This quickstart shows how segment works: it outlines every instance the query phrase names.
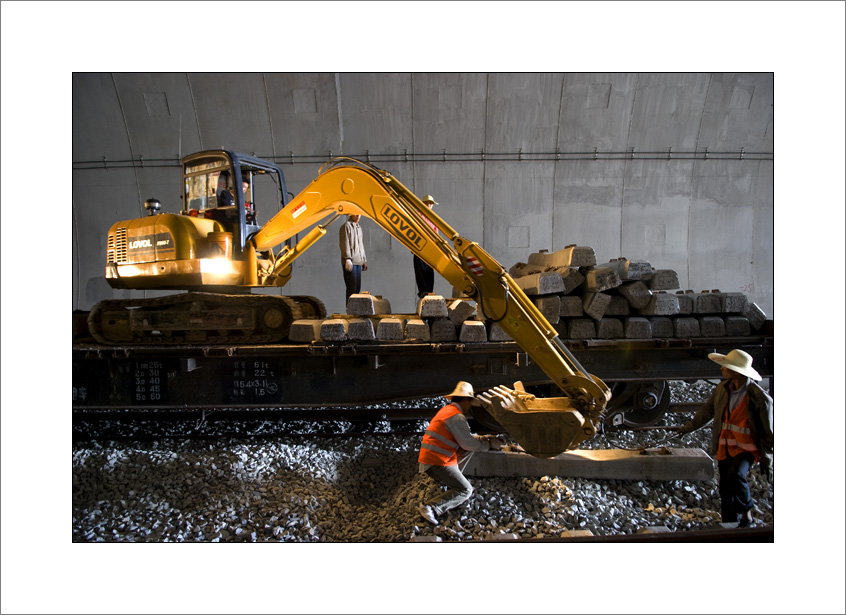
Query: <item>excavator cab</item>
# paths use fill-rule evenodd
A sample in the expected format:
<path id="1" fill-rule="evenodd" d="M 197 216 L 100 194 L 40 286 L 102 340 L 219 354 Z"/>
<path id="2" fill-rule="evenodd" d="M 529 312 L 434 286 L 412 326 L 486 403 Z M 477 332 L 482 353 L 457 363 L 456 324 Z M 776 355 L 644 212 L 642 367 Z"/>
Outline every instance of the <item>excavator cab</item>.
<path id="1" fill-rule="evenodd" d="M 260 193 L 261 202 L 273 213 L 287 204 L 287 192 L 284 175 L 278 166 L 261 159 L 227 150 L 216 150 L 202 152 L 185 157 L 183 164 L 184 191 L 182 213 L 220 222 L 228 232 L 232 232 L 236 254 L 245 249 L 248 238 L 260 229 L 257 207 Z"/>
<path id="2" fill-rule="evenodd" d="M 181 209 L 178 213 L 166 213 L 168 202 L 161 208 L 151 209 L 146 217 L 117 222 L 109 229 L 106 270 L 106 279 L 112 287 L 123 289 L 168 289 L 201 290 L 226 288 L 242 292 L 248 288 L 262 286 L 258 273 L 270 267 L 263 254 L 257 254 L 249 239 L 260 230 L 256 203 L 261 202 L 272 215 L 287 203 L 287 191 L 282 170 L 271 162 L 227 150 L 210 150 L 188 155 L 183 159 Z"/>

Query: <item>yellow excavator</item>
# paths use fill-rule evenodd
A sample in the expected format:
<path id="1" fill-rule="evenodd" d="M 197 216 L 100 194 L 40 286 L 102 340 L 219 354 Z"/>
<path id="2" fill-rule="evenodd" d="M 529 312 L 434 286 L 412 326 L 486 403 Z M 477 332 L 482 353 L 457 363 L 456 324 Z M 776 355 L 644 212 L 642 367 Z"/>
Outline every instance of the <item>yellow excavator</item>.
<path id="1" fill-rule="evenodd" d="M 183 160 L 183 205 L 180 214 L 157 213 L 161 204 L 153 198 L 145 203 L 150 216 L 116 223 L 108 233 L 106 278 L 113 287 L 128 289 L 181 289 L 189 292 L 157 298 L 109 300 L 96 304 L 89 315 L 89 330 L 102 343 L 168 344 L 198 342 L 252 343 L 282 341 L 297 318 L 325 318 L 325 307 L 314 297 L 249 294 L 250 288 L 286 285 L 291 276 L 291 264 L 326 233 L 326 227 L 339 216 L 359 214 L 370 218 L 451 283 L 487 318 L 498 323 L 562 391 L 565 397 L 537 398 L 516 382 L 513 388 L 499 386 L 478 395 L 486 410 L 530 455 L 553 457 L 596 435 L 611 393 L 598 377 L 588 374 L 559 338 L 554 328 L 496 260 L 478 244 L 460 236 L 457 231 L 388 172 L 350 157 L 332 158 L 308 186 L 288 202 L 282 170 L 271 162 L 222 149 L 189 155 Z M 258 183 L 269 178 L 281 198 L 282 209 L 263 225 L 257 224 L 256 202 L 270 191 Z M 295 246 L 284 245 L 274 253 L 274 248 L 311 228 Z M 440 232 L 426 223 L 428 218 Z"/>

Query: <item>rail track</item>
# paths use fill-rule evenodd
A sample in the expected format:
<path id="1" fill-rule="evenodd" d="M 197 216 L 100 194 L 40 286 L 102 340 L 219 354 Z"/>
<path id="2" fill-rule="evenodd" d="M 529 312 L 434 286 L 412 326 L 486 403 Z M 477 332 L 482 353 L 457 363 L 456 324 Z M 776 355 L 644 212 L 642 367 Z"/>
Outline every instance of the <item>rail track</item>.
<path id="1" fill-rule="evenodd" d="M 190 440 L 211 440 L 221 438 L 245 439 L 259 437 L 305 436 L 323 438 L 374 435 L 423 435 L 426 421 L 430 420 L 439 409 L 439 405 L 425 404 L 415 408 L 349 407 L 302 409 L 273 408 L 269 409 L 230 408 L 193 410 L 121 410 L 117 409 L 77 410 L 73 413 L 73 442 L 80 442 L 97 440 L 132 441 L 149 441 L 164 438 Z M 665 426 L 655 426 L 631 428 L 621 425 L 606 427 L 612 433 L 631 431 L 663 431 Z M 670 405 L 669 412 L 688 412 L 698 407 L 699 403 L 679 403 Z M 501 433 L 496 429 L 471 420 L 474 433 L 487 434 Z"/>
<path id="2" fill-rule="evenodd" d="M 650 532 L 627 534 L 617 534 L 601 536 L 596 535 L 586 536 L 556 537 L 533 538 L 522 542 L 541 543 L 575 542 L 584 543 L 650 543 L 655 544 L 678 543 L 774 543 L 774 526 L 769 526 L 744 528 L 726 527 L 682 531 Z"/>
<path id="3" fill-rule="evenodd" d="M 124 422 L 79 420 L 75 422 L 73 430 L 73 442 L 105 441 L 133 441 L 144 442 L 163 439 L 178 440 L 207 440 L 294 437 L 324 438 L 357 437 L 372 435 L 386 436 L 397 435 L 410 436 L 423 434 L 424 429 L 413 429 L 393 423 L 357 422 L 343 425 L 323 423 L 318 424 L 308 423 L 305 429 L 301 421 L 288 422 L 250 421 L 210 421 L 206 419 L 181 421 L 142 421 Z"/>

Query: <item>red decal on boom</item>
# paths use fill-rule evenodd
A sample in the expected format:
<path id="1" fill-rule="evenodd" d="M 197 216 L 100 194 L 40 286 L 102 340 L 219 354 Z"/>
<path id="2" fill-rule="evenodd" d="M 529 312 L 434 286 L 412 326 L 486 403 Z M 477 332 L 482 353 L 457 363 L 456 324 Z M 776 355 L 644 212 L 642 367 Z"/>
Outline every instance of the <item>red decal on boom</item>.
<path id="1" fill-rule="evenodd" d="M 477 276 L 481 276 L 484 274 L 484 270 L 480 262 L 475 258 L 470 256 L 466 258 L 467 265 L 471 272 Z"/>

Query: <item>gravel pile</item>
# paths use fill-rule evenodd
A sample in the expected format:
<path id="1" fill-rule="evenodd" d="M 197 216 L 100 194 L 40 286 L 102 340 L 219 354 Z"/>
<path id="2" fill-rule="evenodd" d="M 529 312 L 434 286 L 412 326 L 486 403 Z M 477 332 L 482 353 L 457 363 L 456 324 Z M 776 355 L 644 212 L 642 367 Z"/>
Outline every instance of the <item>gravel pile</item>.
<path id="1" fill-rule="evenodd" d="M 720 521 L 716 481 L 632 481 L 576 479 L 559 477 L 470 479 L 476 490 L 468 503 L 442 517 L 440 526 L 432 528 L 416 513 L 415 506 L 438 488 L 431 479 L 416 472 L 420 437 L 371 435 L 354 438 L 328 438 L 308 434 L 247 440 L 178 441 L 77 443 L 73 448 L 73 542 L 356 542 L 479 541 L 560 536 L 569 530 L 588 530 L 595 535 L 629 534 L 654 525 L 680 531 L 717 527 Z M 667 442 L 665 432 L 628 432 L 592 439 L 584 448 L 613 448 L 661 445 L 705 448 L 710 427 Z M 756 524 L 773 526 L 773 492 L 756 467 L 748 476 L 757 503 Z M 714 386 L 704 381 L 689 385 L 673 382 L 673 401 L 701 401 Z M 665 424 L 680 424 L 688 418 L 686 414 L 668 416 Z"/>

